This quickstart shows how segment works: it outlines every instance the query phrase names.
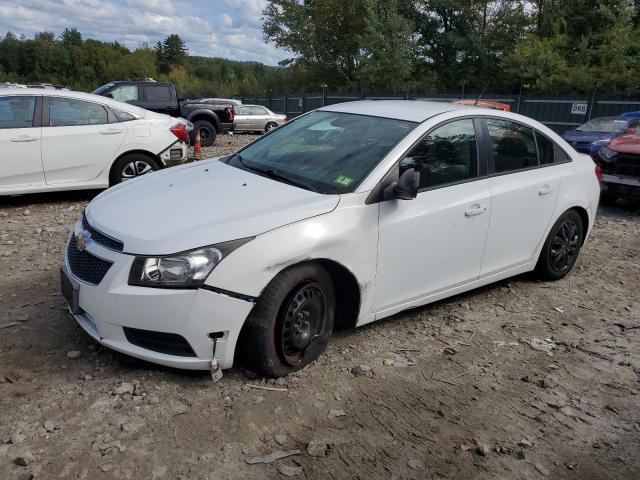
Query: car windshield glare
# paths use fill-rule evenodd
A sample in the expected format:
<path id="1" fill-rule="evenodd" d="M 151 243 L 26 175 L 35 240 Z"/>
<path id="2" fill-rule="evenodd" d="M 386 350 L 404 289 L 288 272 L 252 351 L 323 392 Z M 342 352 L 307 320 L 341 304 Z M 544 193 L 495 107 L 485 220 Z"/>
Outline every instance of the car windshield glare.
<path id="1" fill-rule="evenodd" d="M 589 121 L 577 128 L 576 130 L 586 132 L 600 132 L 611 133 L 623 130 L 628 125 L 628 121 L 623 119 L 609 118 L 597 118 Z"/>
<path id="2" fill-rule="evenodd" d="M 229 161 L 231 165 L 259 172 L 271 172 L 273 178 L 282 181 L 290 180 L 293 185 L 308 185 L 308 189 L 326 194 L 338 194 L 352 192 L 358 185 L 392 148 L 417 125 L 412 122 L 361 115 L 324 111 L 316 111 L 288 123 L 240 151 L 241 162 Z"/>

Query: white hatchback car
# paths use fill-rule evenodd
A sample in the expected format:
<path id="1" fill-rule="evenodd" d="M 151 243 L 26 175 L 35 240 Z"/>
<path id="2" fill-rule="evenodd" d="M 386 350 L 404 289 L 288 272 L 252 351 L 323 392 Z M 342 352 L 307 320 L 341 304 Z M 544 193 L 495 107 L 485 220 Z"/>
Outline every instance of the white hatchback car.
<path id="1" fill-rule="evenodd" d="M 336 104 L 301 116 L 229 156 L 177 168 L 111 188 L 94 199 L 78 221 L 68 241 L 62 275 L 62 290 L 78 323 L 98 342 L 115 350 L 160 364 L 190 369 L 229 368 L 235 361 L 262 375 L 277 377 L 303 367 L 323 351 L 335 326 L 356 326 L 534 269 L 545 279 L 560 279 L 570 271 L 593 224 L 599 198 L 598 170 L 590 157 L 576 152 L 551 130 L 536 121 L 515 114 L 440 103 L 397 101 Z"/>
<path id="2" fill-rule="evenodd" d="M 102 97 L 76 92 L 45 89 L 0 89 L 0 152 L 2 159 L 0 166 L 0 195 L 18 194 L 60 190 L 104 188 L 167 166 L 185 163 L 188 145 L 187 122 Z"/>

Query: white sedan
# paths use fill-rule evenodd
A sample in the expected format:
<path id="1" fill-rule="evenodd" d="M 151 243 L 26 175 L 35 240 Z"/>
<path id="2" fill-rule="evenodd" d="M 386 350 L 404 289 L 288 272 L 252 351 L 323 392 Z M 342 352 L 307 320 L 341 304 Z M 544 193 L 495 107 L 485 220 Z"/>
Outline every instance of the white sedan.
<path id="1" fill-rule="evenodd" d="M 188 145 L 187 122 L 102 97 L 76 92 L 45 89 L 0 89 L 0 195 L 18 194 L 60 190 L 104 188 L 164 167 L 185 163 Z"/>
<path id="2" fill-rule="evenodd" d="M 78 323 L 98 342 L 120 352 L 161 364 L 189 369 L 230 368 L 235 361 L 262 375 L 276 377 L 302 368 L 322 353 L 335 326 L 354 327 L 531 270 L 546 280 L 560 279 L 570 272 L 592 227 L 599 199 L 598 169 L 589 156 L 578 153 L 546 126 L 517 114 L 440 103 L 397 101 L 336 104 L 301 116 L 229 156 L 177 168 L 116 186 L 94 199 L 78 221 L 68 242 L 62 274 L 62 290 Z"/>

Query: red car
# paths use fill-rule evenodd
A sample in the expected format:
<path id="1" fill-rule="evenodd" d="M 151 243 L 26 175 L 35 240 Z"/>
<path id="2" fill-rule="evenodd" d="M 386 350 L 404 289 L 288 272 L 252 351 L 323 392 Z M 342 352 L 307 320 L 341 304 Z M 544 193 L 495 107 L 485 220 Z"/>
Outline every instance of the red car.
<path id="1" fill-rule="evenodd" d="M 623 135 L 612 140 L 598 151 L 596 162 L 600 167 L 602 172 L 601 184 L 602 188 L 602 200 L 619 198 L 640 199 L 640 131 L 636 129 L 636 132 Z"/>

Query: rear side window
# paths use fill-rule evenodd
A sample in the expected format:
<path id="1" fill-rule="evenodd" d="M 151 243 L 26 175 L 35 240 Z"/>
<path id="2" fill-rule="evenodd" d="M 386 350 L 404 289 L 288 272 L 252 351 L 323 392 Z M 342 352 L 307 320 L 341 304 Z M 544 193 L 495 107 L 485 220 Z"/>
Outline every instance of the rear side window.
<path id="1" fill-rule="evenodd" d="M 495 172 L 502 173 L 534 167 L 538 165 L 538 159 L 536 146 L 533 130 L 529 127 L 518 123 L 500 119 L 487 119 L 486 122 L 488 129 L 494 158 Z"/>
<path id="2" fill-rule="evenodd" d="M 127 121 L 134 120 L 137 118 L 135 116 L 127 112 L 118 109 L 112 108 L 111 109 L 111 110 L 116 117 L 119 122 L 123 122 Z"/>
<path id="3" fill-rule="evenodd" d="M 237 107 L 236 110 L 236 114 L 239 115 L 250 115 L 250 107 L 246 107 Z"/>
<path id="4" fill-rule="evenodd" d="M 68 126 L 91 125 L 108 124 L 108 119 L 107 112 L 103 106 L 95 103 L 67 98 L 51 97 L 48 99 L 49 107 L 49 120 L 50 126 Z"/>
<path id="5" fill-rule="evenodd" d="M 160 85 L 158 86 L 146 86 L 145 88 L 146 96 L 147 100 L 152 101 L 171 101 L 171 92 L 169 87 Z"/>
<path id="6" fill-rule="evenodd" d="M 400 172 L 408 168 L 413 168 L 420 172 L 420 188 L 429 188 L 458 182 L 478 177 L 478 162 L 476 138 L 473 120 L 465 119 L 448 123 L 431 132 L 409 151 L 407 155 L 400 163 Z"/>
<path id="7" fill-rule="evenodd" d="M 541 165 L 550 164 L 554 163 L 555 157 L 555 144 L 550 140 L 548 138 L 537 132 L 535 132 L 535 137 L 538 149 L 539 163 Z"/>
<path id="8" fill-rule="evenodd" d="M 9 96 L 7 97 L 0 97 L 0 128 L 4 129 L 11 128 L 25 128 L 32 127 L 34 118 L 36 96 Z"/>
<path id="9" fill-rule="evenodd" d="M 266 113 L 266 111 L 261 107 L 251 107 L 251 115 L 265 115 Z"/>
<path id="10" fill-rule="evenodd" d="M 135 85 L 122 85 L 115 88 L 109 92 L 109 96 L 115 100 L 125 102 L 138 101 L 139 99 L 138 87 Z"/>

